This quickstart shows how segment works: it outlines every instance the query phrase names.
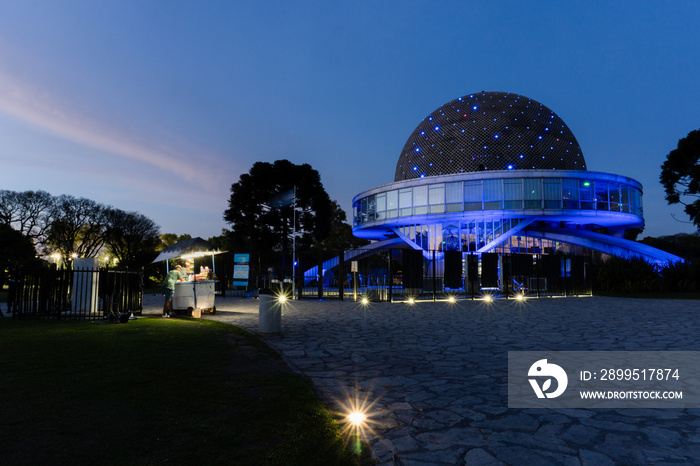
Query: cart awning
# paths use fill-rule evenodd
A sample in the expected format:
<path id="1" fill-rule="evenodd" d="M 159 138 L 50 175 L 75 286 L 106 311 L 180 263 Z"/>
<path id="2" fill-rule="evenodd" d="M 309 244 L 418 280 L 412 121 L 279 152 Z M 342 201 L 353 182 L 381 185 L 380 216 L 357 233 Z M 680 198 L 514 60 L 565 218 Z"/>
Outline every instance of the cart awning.
<path id="1" fill-rule="evenodd" d="M 183 240 L 163 249 L 157 258 L 153 262 L 163 261 L 176 258 L 187 257 L 196 257 L 223 253 L 226 251 L 221 251 L 217 246 L 199 237 Z"/>

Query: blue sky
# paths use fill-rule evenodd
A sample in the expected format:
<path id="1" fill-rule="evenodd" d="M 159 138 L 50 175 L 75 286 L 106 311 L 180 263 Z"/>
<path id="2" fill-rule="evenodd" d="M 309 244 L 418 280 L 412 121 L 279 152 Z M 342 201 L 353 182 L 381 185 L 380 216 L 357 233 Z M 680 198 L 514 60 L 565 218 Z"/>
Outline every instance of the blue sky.
<path id="1" fill-rule="evenodd" d="M 71 194 L 147 215 L 166 232 L 206 237 L 220 234 L 231 185 L 256 162 L 285 158 L 295 163 L 309 163 L 320 172 L 326 190 L 350 215 L 351 197 L 364 190 L 393 181 L 394 168 L 405 141 L 423 118 L 449 100 L 478 91 L 507 91 L 525 95 L 548 106 L 565 121 L 579 141 L 589 169 L 626 175 L 643 183 L 647 237 L 694 231 L 693 226 L 673 219 L 687 220 L 680 207 L 667 207 L 658 178 L 666 154 L 691 131 L 700 128 L 700 3 L 693 1 L 656 2 L 596 1 L 483 2 L 469 1 L 333 2 L 323 1 L 269 2 L 120 1 L 0 1 L 0 188 L 19 191 L 43 189 L 53 194 Z"/>

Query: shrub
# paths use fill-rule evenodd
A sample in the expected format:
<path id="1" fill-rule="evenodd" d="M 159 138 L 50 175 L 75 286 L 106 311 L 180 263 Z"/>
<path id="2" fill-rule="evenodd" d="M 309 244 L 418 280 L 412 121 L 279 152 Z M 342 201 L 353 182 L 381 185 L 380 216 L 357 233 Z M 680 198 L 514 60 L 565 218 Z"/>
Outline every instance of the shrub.
<path id="1" fill-rule="evenodd" d="M 593 291 L 634 293 L 647 292 L 660 292 L 667 291 L 667 286 L 665 281 L 657 271 L 655 266 L 641 259 L 626 259 L 613 256 L 602 262 L 594 264 L 593 281 Z"/>
<path id="2" fill-rule="evenodd" d="M 700 262 L 692 263 L 687 262 L 683 264 L 679 262 L 661 269 L 660 274 L 664 282 L 666 287 L 669 291 L 680 292 L 700 292 Z"/>

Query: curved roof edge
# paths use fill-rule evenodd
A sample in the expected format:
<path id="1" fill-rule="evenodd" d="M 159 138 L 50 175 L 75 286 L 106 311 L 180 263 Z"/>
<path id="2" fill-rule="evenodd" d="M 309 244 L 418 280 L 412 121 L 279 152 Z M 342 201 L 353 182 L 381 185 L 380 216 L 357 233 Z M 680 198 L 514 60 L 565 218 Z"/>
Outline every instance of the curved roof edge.
<path id="1" fill-rule="evenodd" d="M 585 230 L 574 230 L 568 231 L 563 229 L 540 227 L 527 227 L 522 233 L 527 236 L 563 242 L 599 251 L 608 254 L 628 259 L 639 258 L 656 265 L 661 266 L 671 265 L 678 262 L 685 263 L 684 259 L 675 255 L 638 242 Z"/>

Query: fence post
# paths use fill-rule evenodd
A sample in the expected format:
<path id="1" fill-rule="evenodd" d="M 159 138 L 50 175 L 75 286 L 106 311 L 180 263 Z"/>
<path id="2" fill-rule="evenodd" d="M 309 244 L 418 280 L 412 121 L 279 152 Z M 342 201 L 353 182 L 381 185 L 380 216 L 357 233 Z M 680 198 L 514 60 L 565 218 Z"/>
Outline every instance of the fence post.
<path id="1" fill-rule="evenodd" d="M 344 302 L 344 290 L 345 270 L 345 266 L 344 251 L 341 249 L 339 259 L 339 268 L 337 276 L 339 288 L 339 299 Z"/>
<path id="2" fill-rule="evenodd" d="M 301 300 L 303 298 L 304 278 L 304 268 L 306 265 L 306 260 L 302 261 L 301 259 L 307 256 L 303 253 L 299 253 L 298 251 L 297 256 L 296 279 L 297 295 L 297 299 Z"/>
<path id="3" fill-rule="evenodd" d="M 393 302 L 393 281 L 392 258 L 392 252 L 393 250 L 389 248 L 388 250 L 388 282 L 389 280 L 388 287 L 388 302 Z"/>
<path id="4" fill-rule="evenodd" d="M 542 264 L 541 263 L 540 256 L 539 253 L 536 257 L 535 272 L 536 276 L 537 290 L 537 298 L 540 298 L 540 291 L 541 287 L 540 283 L 541 277 L 540 269 Z"/>
<path id="5" fill-rule="evenodd" d="M 502 294 L 504 294 L 506 299 L 509 299 L 509 290 L 511 278 L 511 261 L 510 263 L 511 255 L 501 254 L 500 257 L 501 261 L 502 287 Z"/>
<path id="6" fill-rule="evenodd" d="M 323 299 L 323 262 L 322 257 L 319 252 L 317 255 L 317 273 L 318 281 L 317 285 L 318 299 Z"/>
<path id="7" fill-rule="evenodd" d="M 436 301 L 437 295 L 437 287 L 436 266 L 436 251 L 437 250 L 433 249 L 432 254 L 432 280 L 433 301 Z"/>

